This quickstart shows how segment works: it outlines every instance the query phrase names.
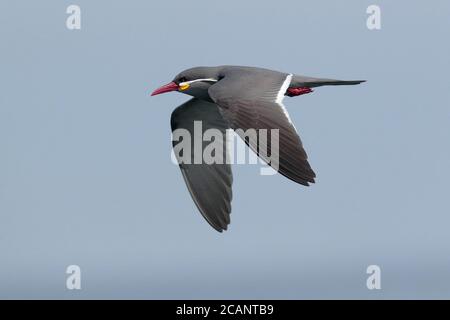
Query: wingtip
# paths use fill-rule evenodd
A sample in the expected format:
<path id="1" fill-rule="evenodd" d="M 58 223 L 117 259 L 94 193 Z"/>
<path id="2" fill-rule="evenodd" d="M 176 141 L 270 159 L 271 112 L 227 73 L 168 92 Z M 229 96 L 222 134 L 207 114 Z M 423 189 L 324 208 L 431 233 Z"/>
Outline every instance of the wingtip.
<path id="1" fill-rule="evenodd" d="M 227 231 L 228 227 L 229 226 L 219 226 L 221 227 L 216 226 L 212 226 L 214 230 L 215 230 L 220 233 L 223 233 L 223 231 Z"/>
<path id="2" fill-rule="evenodd" d="M 227 231 L 229 226 L 230 222 L 226 223 L 216 223 L 209 220 L 205 218 L 205 219 L 211 227 L 215 230 L 220 233 L 223 233 L 223 231 Z"/>

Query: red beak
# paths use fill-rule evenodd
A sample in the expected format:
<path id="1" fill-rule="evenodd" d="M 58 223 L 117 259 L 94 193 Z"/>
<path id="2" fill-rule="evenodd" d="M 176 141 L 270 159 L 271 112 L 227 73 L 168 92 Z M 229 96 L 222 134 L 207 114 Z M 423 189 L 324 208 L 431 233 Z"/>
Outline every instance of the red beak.
<path id="1" fill-rule="evenodd" d="M 151 96 L 152 96 L 164 93 L 178 90 L 179 86 L 175 82 L 171 82 L 159 88 L 152 92 Z"/>

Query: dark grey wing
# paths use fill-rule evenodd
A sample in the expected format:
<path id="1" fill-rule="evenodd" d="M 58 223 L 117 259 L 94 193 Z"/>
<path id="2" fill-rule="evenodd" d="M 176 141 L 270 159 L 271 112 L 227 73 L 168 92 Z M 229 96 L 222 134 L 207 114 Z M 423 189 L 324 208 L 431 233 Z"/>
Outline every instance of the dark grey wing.
<path id="1" fill-rule="evenodd" d="M 244 139 L 248 146 L 267 162 L 267 158 L 261 156 L 259 151 L 261 147 L 265 147 L 268 155 L 278 155 L 277 167 L 268 162 L 274 169 L 278 169 L 279 173 L 296 182 L 306 186 L 314 182 L 315 174 L 307 160 L 307 156 L 299 136 L 282 103 L 285 92 L 290 82 L 290 75 L 279 73 L 268 73 L 262 76 L 260 74 L 256 75 L 231 72 L 215 84 L 210 87 L 209 92 L 210 97 L 216 102 L 222 115 L 229 123 L 230 127 L 237 131 L 244 138 L 240 129 L 245 131 L 253 128 L 259 133 L 261 129 L 266 129 L 268 136 L 264 146 L 254 139 Z M 270 129 L 279 129 L 279 148 L 272 148 L 271 141 Z"/>
<path id="2" fill-rule="evenodd" d="M 230 165 L 226 163 L 226 131 L 229 127 L 220 114 L 215 104 L 194 98 L 183 104 L 174 110 L 171 116 L 171 126 L 173 134 L 176 129 L 185 129 L 191 136 L 191 155 L 183 155 L 182 151 L 174 153 L 177 159 L 186 184 L 191 195 L 200 212 L 210 225 L 219 232 L 226 230 L 230 220 L 232 193 L 232 173 Z M 208 164 L 202 161 L 200 164 L 195 164 L 195 157 L 194 139 L 198 139 L 202 144 L 201 153 L 210 142 L 203 142 L 202 136 L 205 131 L 213 128 L 219 130 L 223 138 L 218 144 L 223 152 L 222 156 L 223 162 Z M 194 121 L 201 121 L 201 130 L 196 132 L 197 136 L 194 135 Z M 173 141 L 174 150 L 177 144 L 182 142 Z M 201 160 L 203 159 L 202 155 L 199 155 Z"/>
<path id="3" fill-rule="evenodd" d="M 298 75 L 294 75 L 291 82 L 290 87 L 310 87 L 308 88 L 330 85 L 356 85 L 366 81 L 364 80 L 339 80 L 333 79 L 317 78 L 309 77 Z"/>

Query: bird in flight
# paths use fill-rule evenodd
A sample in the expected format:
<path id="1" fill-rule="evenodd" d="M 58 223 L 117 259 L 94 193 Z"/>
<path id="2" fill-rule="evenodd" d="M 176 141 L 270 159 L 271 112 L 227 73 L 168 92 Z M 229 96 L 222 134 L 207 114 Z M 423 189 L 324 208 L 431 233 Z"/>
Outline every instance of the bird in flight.
<path id="1" fill-rule="evenodd" d="M 309 77 L 254 67 L 234 66 L 219 66 L 217 67 L 194 67 L 181 72 L 169 83 L 155 90 L 152 96 L 167 92 L 176 91 L 192 96 L 193 98 L 176 108 L 171 115 L 171 126 L 172 132 L 178 129 L 185 129 L 194 136 L 194 121 L 201 121 L 203 131 L 213 128 L 222 131 L 224 138 L 227 129 L 233 129 L 260 158 L 267 161 L 259 152 L 261 145 L 256 141 L 246 139 L 240 134 L 247 129 L 263 130 L 278 129 L 278 150 L 271 150 L 271 138 L 264 142 L 268 151 L 277 152 L 278 160 L 276 168 L 270 163 L 280 174 L 297 183 L 307 186 L 315 181 L 316 176 L 309 163 L 300 138 L 283 104 L 284 96 L 294 97 L 312 92 L 314 87 L 330 85 L 355 85 L 364 82 L 364 80 L 349 81 Z M 184 179 L 193 200 L 206 221 L 216 230 L 220 232 L 227 229 L 230 222 L 233 178 L 230 163 L 184 163 L 178 162 Z M 196 148 L 191 148 L 192 158 Z"/>

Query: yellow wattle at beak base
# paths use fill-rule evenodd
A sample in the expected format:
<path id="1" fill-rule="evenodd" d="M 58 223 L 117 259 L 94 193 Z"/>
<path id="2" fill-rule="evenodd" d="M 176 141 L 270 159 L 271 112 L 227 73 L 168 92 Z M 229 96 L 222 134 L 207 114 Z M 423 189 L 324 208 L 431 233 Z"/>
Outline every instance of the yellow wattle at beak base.
<path id="1" fill-rule="evenodd" d="M 187 84 L 180 84 L 179 86 L 179 90 L 182 91 L 183 91 L 189 88 L 190 86 L 190 85 L 186 83 Z"/>

